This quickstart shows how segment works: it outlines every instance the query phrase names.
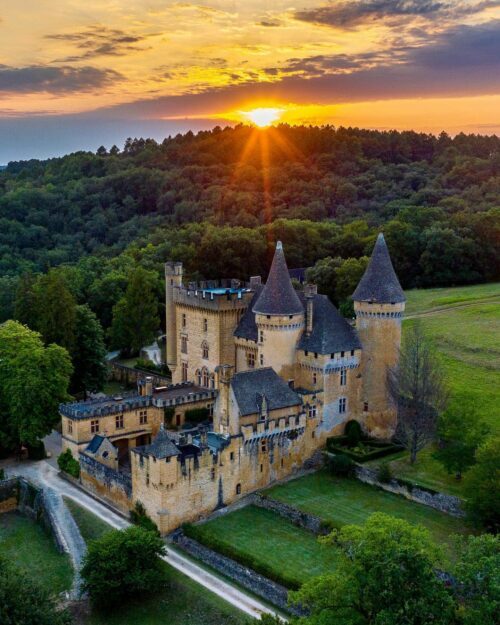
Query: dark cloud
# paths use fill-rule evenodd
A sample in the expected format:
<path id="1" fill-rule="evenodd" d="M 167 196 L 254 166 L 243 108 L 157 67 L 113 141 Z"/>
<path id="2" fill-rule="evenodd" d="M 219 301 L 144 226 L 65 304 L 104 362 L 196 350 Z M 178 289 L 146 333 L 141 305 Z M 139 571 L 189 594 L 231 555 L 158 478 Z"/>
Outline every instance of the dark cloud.
<path id="1" fill-rule="evenodd" d="M 112 29 L 99 25 L 95 25 L 77 32 L 46 35 L 45 39 L 73 43 L 79 52 L 76 54 L 57 60 L 64 62 L 70 62 L 104 56 L 124 56 L 132 51 L 143 50 L 143 46 L 138 45 L 146 39 L 146 37 L 134 35 L 130 35 L 119 29 Z"/>
<path id="2" fill-rule="evenodd" d="M 277 27 L 281 25 L 281 21 L 277 19 L 271 18 L 264 18 L 258 22 L 260 26 L 269 27 Z"/>
<path id="3" fill-rule="evenodd" d="M 408 19 L 408 17 L 443 18 L 451 19 L 480 12 L 486 8 L 500 6 L 499 0 L 486 0 L 472 3 L 468 0 L 341 0 L 337 2 L 309 9 L 296 11 L 294 15 L 298 20 L 342 28 L 352 28 L 373 21 L 395 20 Z"/>
<path id="4" fill-rule="evenodd" d="M 87 91 L 106 86 L 120 79 L 121 75 L 113 70 L 90 67 L 76 67 L 64 66 L 60 67 L 50 66 L 37 66 L 15 67 L 0 65 L 0 92 L 10 92 L 27 93 L 44 92 L 56 94 Z"/>

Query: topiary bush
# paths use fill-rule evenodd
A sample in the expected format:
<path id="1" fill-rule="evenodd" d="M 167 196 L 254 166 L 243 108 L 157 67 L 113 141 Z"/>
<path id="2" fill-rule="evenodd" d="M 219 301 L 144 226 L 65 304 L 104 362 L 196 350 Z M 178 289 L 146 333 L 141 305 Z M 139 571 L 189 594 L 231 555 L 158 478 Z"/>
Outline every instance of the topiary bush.
<path id="1" fill-rule="evenodd" d="M 74 458 L 72 454 L 71 449 L 68 448 L 66 451 L 60 454 L 57 461 L 60 470 L 68 474 L 77 479 L 79 478 L 80 474 L 80 466 L 78 461 Z"/>
<path id="2" fill-rule="evenodd" d="M 362 437 L 362 431 L 361 426 L 357 420 L 351 420 L 346 423 L 345 428 L 345 435 L 347 436 L 348 444 L 353 447 L 358 444 Z"/>
<path id="3" fill-rule="evenodd" d="M 337 454 L 329 456 L 329 468 L 332 474 L 343 477 L 349 477 L 353 475 L 355 466 L 353 460 L 347 456 L 343 454 Z"/>

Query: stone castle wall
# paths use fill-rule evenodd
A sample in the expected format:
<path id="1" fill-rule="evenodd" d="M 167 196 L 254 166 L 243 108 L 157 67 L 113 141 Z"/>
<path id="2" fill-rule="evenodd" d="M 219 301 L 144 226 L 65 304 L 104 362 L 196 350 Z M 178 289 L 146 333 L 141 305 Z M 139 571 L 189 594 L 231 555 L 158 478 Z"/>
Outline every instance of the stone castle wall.
<path id="1" fill-rule="evenodd" d="M 132 494 L 132 482 L 130 474 L 116 470 L 97 461 L 83 452 L 80 456 L 80 482 L 82 486 L 122 512 L 127 513 L 133 507 Z"/>

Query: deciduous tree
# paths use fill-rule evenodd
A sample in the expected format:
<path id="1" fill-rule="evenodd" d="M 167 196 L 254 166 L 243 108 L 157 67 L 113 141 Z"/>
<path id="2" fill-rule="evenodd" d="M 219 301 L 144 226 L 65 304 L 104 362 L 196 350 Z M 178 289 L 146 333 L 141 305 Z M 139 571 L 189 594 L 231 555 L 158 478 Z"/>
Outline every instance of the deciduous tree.
<path id="1" fill-rule="evenodd" d="M 106 378 L 106 350 L 104 340 L 104 334 L 101 326 L 95 315 L 87 305 L 76 306 L 75 337 L 72 359 L 74 369 L 72 381 L 72 389 L 76 392 L 83 392 L 85 397 L 88 391 L 101 391 Z"/>
<path id="2" fill-rule="evenodd" d="M 469 514 L 472 519 L 489 530 L 497 533 L 500 529 L 500 436 L 492 436 L 476 451 L 476 463 L 467 474 L 465 480 L 465 493 L 467 500 L 466 506 Z"/>

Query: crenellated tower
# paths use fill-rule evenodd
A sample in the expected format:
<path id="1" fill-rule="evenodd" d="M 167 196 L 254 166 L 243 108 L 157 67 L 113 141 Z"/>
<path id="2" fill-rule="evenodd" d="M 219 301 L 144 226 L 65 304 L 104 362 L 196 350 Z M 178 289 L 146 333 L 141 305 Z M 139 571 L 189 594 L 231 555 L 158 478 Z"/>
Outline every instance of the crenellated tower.
<path id="1" fill-rule="evenodd" d="M 285 380 L 294 379 L 294 369 L 296 358 L 296 346 L 304 330 L 305 322 L 304 307 L 291 282 L 284 254 L 282 243 L 278 241 L 269 274 L 266 283 L 253 307 L 258 334 L 258 367 L 271 367 Z"/>
<path id="2" fill-rule="evenodd" d="M 176 312 L 174 298 L 174 290 L 182 286 L 183 267 L 181 262 L 166 262 L 165 267 L 166 305 L 166 362 L 173 376 L 177 366 L 177 333 Z"/>
<path id="3" fill-rule="evenodd" d="M 366 428 L 374 435 L 382 437 L 392 434 L 395 424 L 396 415 L 390 401 L 387 386 L 387 370 L 398 362 L 401 339 L 401 325 L 406 299 L 393 267 L 383 234 L 379 233 L 368 266 L 352 297 L 356 316 L 356 326 L 363 350 L 361 372 L 362 377 L 361 394 L 362 410 Z"/>

